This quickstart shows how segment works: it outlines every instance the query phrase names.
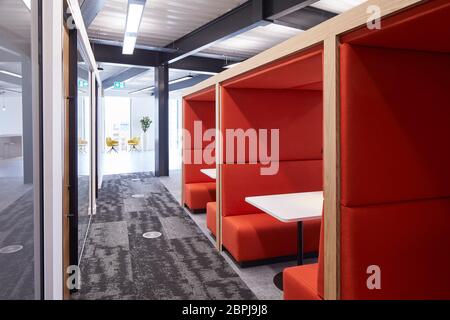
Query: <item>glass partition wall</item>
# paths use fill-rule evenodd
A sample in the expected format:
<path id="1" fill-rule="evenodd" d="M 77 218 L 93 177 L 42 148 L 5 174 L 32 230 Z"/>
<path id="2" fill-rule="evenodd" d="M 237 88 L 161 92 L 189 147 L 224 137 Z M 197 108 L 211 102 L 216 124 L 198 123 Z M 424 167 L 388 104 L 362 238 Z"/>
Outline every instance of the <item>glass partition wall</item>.
<path id="1" fill-rule="evenodd" d="M 0 300 L 18 299 L 23 300 L 38 299 L 42 297 L 42 259 L 40 193 L 40 158 L 42 141 L 39 120 L 42 114 L 39 96 L 39 78 L 40 68 L 38 59 L 40 48 L 36 31 L 39 27 L 39 19 L 40 1 L 33 1 L 32 6 L 21 0 L 1 0 L 0 5 Z"/>
<path id="2" fill-rule="evenodd" d="M 84 246 L 84 241 L 86 237 L 92 215 L 92 201 L 91 197 L 92 179 L 92 165 L 91 161 L 92 143 L 91 129 L 92 125 L 91 120 L 92 109 L 91 102 L 91 98 L 92 86 L 90 73 L 88 65 L 84 61 L 80 53 L 79 58 L 77 73 L 78 71 L 78 79 L 77 84 L 78 88 L 77 101 L 77 132 L 78 150 L 77 154 L 78 160 L 78 166 L 77 170 L 78 180 L 78 250 L 79 261 L 81 259 Z"/>

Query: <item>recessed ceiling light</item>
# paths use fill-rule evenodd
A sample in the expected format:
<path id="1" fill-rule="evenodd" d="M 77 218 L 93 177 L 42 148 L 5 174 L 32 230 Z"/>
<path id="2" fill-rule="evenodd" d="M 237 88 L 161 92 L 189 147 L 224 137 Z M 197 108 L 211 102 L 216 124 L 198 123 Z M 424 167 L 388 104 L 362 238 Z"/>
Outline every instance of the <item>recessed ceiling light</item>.
<path id="1" fill-rule="evenodd" d="M 170 86 L 172 84 L 174 84 L 188 80 L 192 79 L 194 77 L 192 76 L 187 76 L 185 77 L 184 77 L 170 81 L 169 82 Z"/>
<path id="2" fill-rule="evenodd" d="M 224 66 L 224 68 L 228 69 L 233 68 L 239 65 L 241 63 L 239 62 L 240 63 L 235 63 Z"/>
<path id="3" fill-rule="evenodd" d="M 130 36 L 126 35 L 124 39 L 123 48 L 123 54 L 126 55 L 132 55 L 134 52 L 135 47 L 137 39 L 137 37 L 135 36 Z"/>
<path id="4" fill-rule="evenodd" d="M 147 0 L 128 0 L 128 7 L 126 25 L 123 46 L 123 54 L 128 55 L 133 54 L 136 44 L 138 31 L 141 23 L 146 1 Z"/>
<path id="5" fill-rule="evenodd" d="M 131 92 L 128 94 L 132 95 L 140 93 L 147 91 L 149 91 L 155 88 L 155 86 L 149 86 L 151 87 L 147 87 L 142 89 L 137 90 L 137 91 Z"/>
<path id="6" fill-rule="evenodd" d="M 31 10 L 31 0 L 22 0 L 26 7 L 30 10 Z"/>
<path id="7" fill-rule="evenodd" d="M 4 70 L 0 70 L 0 73 L 11 76 L 22 79 L 22 76 L 18 74 Z"/>

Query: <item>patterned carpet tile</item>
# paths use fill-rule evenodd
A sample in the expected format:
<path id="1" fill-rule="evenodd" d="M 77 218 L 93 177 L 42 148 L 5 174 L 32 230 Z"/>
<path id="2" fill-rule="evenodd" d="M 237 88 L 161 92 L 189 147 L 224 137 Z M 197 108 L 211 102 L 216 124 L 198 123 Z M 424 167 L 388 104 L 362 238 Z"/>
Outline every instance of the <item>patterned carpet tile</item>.
<path id="1" fill-rule="evenodd" d="M 150 299 L 154 300 L 171 299 L 196 300 L 219 299 L 255 299 L 255 296 L 216 250 L 199 228 L 163 185 L 152 174 L 129 174 L 105 177 L 103 187 L 99 194 L 97 214 L 93 218 L 81 264 L 82 278 L 82 289 L 73 295 L 73 299 Z M 160 232 L 162 236 L 155 239 L 145 239 L 143 234 L 148 232 Z"/>

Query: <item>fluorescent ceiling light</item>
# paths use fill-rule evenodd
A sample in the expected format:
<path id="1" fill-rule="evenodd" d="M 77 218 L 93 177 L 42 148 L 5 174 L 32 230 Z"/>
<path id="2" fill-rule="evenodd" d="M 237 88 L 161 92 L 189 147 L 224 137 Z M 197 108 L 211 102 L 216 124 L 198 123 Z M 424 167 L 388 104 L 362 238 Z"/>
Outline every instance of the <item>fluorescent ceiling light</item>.
<path id="1" fill-rule="evenodd" d="M 133 4 L 129 4 L 128 11 L 127 21 L 126 26 L 126 33 L 136 33 L 138 32 L 143 13 L 144 9 L 144 4 L 139 4 L 131 3 Z"/>
<path id="2" fill-rule="evenodd" d="M 22 0 L 23 2 L 30 11 L 31 9 L 31 0 Z"/>
<path id="3" fill-rule="evenodd" d="M 141 23 L 146 1 L 147 0 L 129 0 L 125 32 L 123 46 L 123 54 L 128 55 L 133 54 L 136 44 L 138 31 Z"/>
<path id="4" fill-rule="evenodd" d="M 241 62 L 237 62 L 239 63 L 235 63 L 224 66 L 224 68 L 228 69 L 233 68 L 239 65 Z"/>
<path id="5" fill-rule="evenodd" d="M 187 76 L 185 77 L 184 77 L 170 81 L 169 84 L 169 85 L 174 84 L 185 81 L 186 80 L 192 79 L 194 77 L 192 76 Z"/>
<path id="6" fill-rule="evenodd" d="M 22 79 L 22 76 L 18 74 L 11 72 L 3 70 L 0 70 L 0 74 L 1 73 L 11 76 Z"/>
<path id="7" fill-rule="evenodd" d="M 311 5 L 313 7 L 338 14 L 342 13 L 351 9 L 367 1 L 368 0 L 321 0 Z"/>
<path id="8" fill-rule="evenodd" d="M 151 90 L 155 88 L 155 86 L 151 86 L 146 88 L 145 88 L 132 92 L 128 93 L 131 95 L 140 93 Z"/>
<path id="9" fill-rule="evenodd" d="M 131 55 L 133 54 L 137 39 L 137 37 L 135 36 L 128 36 L 126 35 L 124 39 L 123 48 L 123 52 L 121 52 L 125 55 Z"/>

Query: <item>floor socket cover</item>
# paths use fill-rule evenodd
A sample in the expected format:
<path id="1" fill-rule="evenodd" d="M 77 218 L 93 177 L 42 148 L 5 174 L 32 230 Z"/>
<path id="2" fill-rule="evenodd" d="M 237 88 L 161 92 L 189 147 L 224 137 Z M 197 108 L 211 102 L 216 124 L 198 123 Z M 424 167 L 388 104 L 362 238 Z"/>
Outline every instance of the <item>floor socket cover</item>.
<path id="1" fill-rule="evenodd" d="M 143 237 L 147 239 L 155 239 L 160 237 L 163 235 L 159 232 L 148 232 L 144 234 Z"/>
<path id="2" fill-rule="evenodd" d="M 13 246 L 8 246 L 0 249 L 0 254 L 10 254 L 18 252 L 22 250 L 23 248 L 23 246 L 19 245 L 11 245 Z"/>

